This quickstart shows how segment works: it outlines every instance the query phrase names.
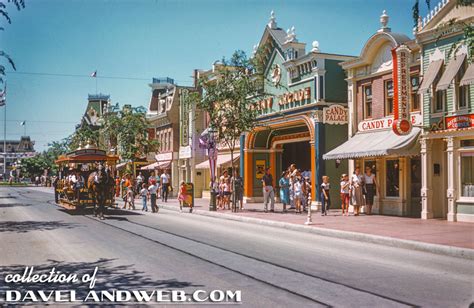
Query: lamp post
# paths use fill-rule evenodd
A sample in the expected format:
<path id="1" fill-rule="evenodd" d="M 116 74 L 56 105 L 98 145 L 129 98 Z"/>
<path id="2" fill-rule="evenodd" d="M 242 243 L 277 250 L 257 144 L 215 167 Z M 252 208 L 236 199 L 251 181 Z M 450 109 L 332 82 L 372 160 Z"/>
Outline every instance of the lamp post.
<path id="1" fill-rule="evenodd" d="M 216 133 L 215 129 L 211 126 L 208 130 L 209 136 L 208 144 L 207 145 L 208 155 L 210 166 L 210 173 L 211 177 L 210 186 L 210 198 L 209 211 L 217 211 L 216 201 L 216 197 L 217 193 L 215 182 L 216 182 L 216 163 L 218 154 L 217 150 L 217 146 L 215 140 L 215 133 Z"/>
<path id="2" fill-rule="evenodd" d="M 310 204 L 307 204 L 307 219 L 305 223 L 305 225 L 312 225 L 312 216 L 311 203 L 312 197 L 310 192 L 306 201 L 306 202 Z M 305 184 L 306 186 L 306 183 Z"/>

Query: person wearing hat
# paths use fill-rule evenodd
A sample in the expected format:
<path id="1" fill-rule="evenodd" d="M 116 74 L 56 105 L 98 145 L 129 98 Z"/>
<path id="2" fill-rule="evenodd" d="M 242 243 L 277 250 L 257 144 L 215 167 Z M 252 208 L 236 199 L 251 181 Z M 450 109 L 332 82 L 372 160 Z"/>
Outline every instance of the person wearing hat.
<path id="1" fill-rule="evenodd" d="M 268 203 L 270 200 L 271 208 L 270 212 L 274 212 L 274 206 L 275 200 L 274 195 L 273 178 L 270 172 L 270 167 L 265 168 L 265 174 L 262 178 L 262 182 L 264 199 L 264 211 L 267 212 L 268 208 Z"/>

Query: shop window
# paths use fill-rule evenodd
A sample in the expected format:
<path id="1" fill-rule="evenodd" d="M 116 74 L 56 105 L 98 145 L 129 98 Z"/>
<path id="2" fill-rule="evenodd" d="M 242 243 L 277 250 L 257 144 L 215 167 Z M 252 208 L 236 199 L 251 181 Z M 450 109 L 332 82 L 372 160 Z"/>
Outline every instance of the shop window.
<path id="1" fill-rule="evenodd" d="M 376 161 L 374 160 L 365 160 L 364 163 L 364 173 L 367 168 L 371 168 L 371 170 L 372 174 L 377 175 L 376 165 Z"/>
<path id="2" fill-rule="evenodd" d="M 421 159 L 417 158 L 412 158 L 410 161 L 410 182 L 411 197 L 413 198 L 417 198 L 421 196 Z"/>
<path id="3" fill-rule="evenodd" d="M 325 95 L 324 88 L 324 78 L 323 76 L 319 76 L 319 87 L 320 99 L 323 100 L 325 99 L 324 93 Z"/>
<path id="4" fill-rule="evenodd" d="M 386 160 L 386 196 L 389 197 L 399 197 L 399 191 L 400 187 L 399 182 L 399 160 L 397 159 L 395 160 Z"/>
<path id="5" fill-rule="evenodd" d="M 474 198 L 474 151 L 470 152 L 461 153 L 461 197 L 469 197 Z"/>
<path id="6" fill-rule="evenodd" d="M 442 91 L 435 91 L 434 100 L 434 112 L 442 112 L 445 110 L 446 92 L 445 90 L 440 90 Z"/>
<path id="7" fill-rule="evenodd" d="M 372 116 L 372 88 L 369 84 L 369 86 L 365 86 L 363 87 L 364 95 L 364 118 L 371 118 Z"/>
<path id="8" fill-rule="evenodd" d="M 469 95 L 469 85 L 464 85 L 466 86 L 460 86 L 458 89 L 458 109 L 464 109 L 468 107 Z"/>
<path id="9" fill-rule="evenodd" d="M 394 111 L 393 96 L 394 92 L 393 85 L 393 81 L 391 80 L 385 82 L 385 105 L 386 115 L 392 115 Z"/>
<path id="10" fill-rule="evenodd" d="M 411 88 L 410 86 L 411 92 L 411 111 L 419 111 L 420 109 L 420 97 L 417 92 L 418 92 L 419 84 L 419 76 L 412 76 L 410 80 Z"/>

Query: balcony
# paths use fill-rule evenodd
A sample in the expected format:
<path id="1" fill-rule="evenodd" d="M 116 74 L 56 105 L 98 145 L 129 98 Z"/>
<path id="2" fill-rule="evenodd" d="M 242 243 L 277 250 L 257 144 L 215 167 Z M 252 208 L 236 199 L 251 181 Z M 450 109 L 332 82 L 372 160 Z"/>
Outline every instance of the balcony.
<path id="1" fill-rule="evenodd" d="M 152 83 L 155 84 L 169 84 L 174 85 L 174 79 L 167 77 L 161 77 L 157 78 L 152 78 Z"/>

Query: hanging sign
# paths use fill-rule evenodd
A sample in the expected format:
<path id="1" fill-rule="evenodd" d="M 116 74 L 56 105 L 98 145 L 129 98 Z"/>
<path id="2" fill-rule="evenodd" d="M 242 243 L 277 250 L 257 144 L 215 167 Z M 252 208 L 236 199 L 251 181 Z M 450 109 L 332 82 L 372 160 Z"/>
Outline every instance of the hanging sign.
<path id="1" fill-rule="evenodd" d="M 410 119 L 410 108 L 409 103 L 410 99 L 409 95 L 410 87 L 410 50 L 406 45 L 402 45 L 395 49 L 392 49 L 393 67 L 394 95 L 393 99 L 394 105 L 394 121 L 392 125 L 393 132 L 398 135 L 405 135 L 410 133 L 412 129 L 412 125 Z"/>
<path id="2" fill-rule="evenodd" d="M 348 122 L 348 112 L 347 108 L 345 108 L 339 105 L 331 105 L 331 106 L 324 108 L 323 109 L 323 123 L 328 124 L 337 124 L 341 125 L 349 123 Z"/>

